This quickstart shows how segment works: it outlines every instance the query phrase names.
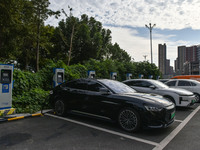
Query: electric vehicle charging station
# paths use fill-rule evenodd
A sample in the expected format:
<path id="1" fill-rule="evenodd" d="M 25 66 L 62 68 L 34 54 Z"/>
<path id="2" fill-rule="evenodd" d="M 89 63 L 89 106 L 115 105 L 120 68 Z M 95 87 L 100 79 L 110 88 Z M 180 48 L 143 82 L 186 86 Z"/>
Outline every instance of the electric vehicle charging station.
<path id="1" fill-rule="evenodd" d="M 55 87 L 60 84 L 64 82 L 64 68 L 53 68 L 53 74 L 54 72 L 53 81 L 53 87 Z"/>
<path id="2" fill-rule="evenodd" d="M 94 70 L 89 70 L 88 73 L 88 78 L 95 78 L 96 75 Z"/>
<path id="3" fill-rule="evenodd" d="M 149 79 L 152 79 L 153 77 L 153 75 L 149 75 Z"/>
<path id="4" fill-rule="evenodd" d="M 143 74 L 139 74 L 139 79 L 143 79 L 144 75 L 143 77 Z"/>
<path id="5" fill-rule="evenodd" d="M 110 79 L 115 80 L 117 79 L 117 73 L 115 72 L 111 72 L 110 75 Z"/>
<path id="6" fill-rule="evenodd" d="M 132 78 L 132 74 L 131 73 L 127 73 L 126 76 L 126 80 L 130 80 Z"/>
<path id="7" fill-rule="evenodd" d="M 4 116 L 14 114 L 16 109 L 12 108 L 12 96 L 13 80 L 13 76 L 14 66 L 10 64 L 0 64 L 0 116 Z"/>

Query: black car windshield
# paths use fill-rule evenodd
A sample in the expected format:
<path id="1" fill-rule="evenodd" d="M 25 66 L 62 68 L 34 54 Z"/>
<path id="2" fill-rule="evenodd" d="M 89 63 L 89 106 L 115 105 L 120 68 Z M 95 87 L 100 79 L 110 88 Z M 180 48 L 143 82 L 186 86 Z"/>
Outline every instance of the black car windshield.
<path id="1" fill-rule="evenodd" d="M 170 88 L 168 86 L 161 82 L 156 80 L 153 80 L 152 83 L 153 84 L 158 88 Z"/>
<path id="2" fill-rule="evenodd" d="M 99 81 L 108 87 L 116 93 L 118 94 L 125 93 L 132 93 L 136 92 L 136 91 L 123 83 L 113 80 L 103 79 L 99 80 L 97 81 Z"/>

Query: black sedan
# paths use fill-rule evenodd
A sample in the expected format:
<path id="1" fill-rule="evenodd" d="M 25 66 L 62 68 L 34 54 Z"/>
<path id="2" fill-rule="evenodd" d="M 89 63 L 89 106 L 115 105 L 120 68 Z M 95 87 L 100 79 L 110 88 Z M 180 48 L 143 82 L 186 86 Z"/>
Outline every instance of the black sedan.
<path id="1" fill-rule="evenodd" d="M 165 99 L 160 96 L 147 94 L 138 93 L 134 90 L 128 86 L 120 82 L 114 80 L 104 79 L 78 79 L 66 82 L 58 86 L 51 92 L 50 97 L 50 101 L 57 115 L 64 116 L 68 112 L 74 112 L 83 114 L 95 117 L 117 121 L 122 128 L 127 131 L 132 132 L 139 130 L 141 126 L 149 127 L 154 128 L 161 128 L 166 127 L 171 124 L 174 120 L 175 111 L 175 107 L 173 103 Z"/>

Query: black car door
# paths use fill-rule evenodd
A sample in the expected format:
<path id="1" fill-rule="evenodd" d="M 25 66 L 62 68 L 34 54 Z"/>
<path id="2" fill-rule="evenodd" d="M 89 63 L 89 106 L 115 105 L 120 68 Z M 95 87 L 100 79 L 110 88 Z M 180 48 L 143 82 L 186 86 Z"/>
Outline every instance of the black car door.
<path id="1" fill-rule="evenodd" d="M 87 87 L 87 83 L 82 79 L 78 79 L 80 80 L 73 81 L 66 84 L 66 86 L 62 87 L 62 90 L 65 101 L 66 99 L 67 106 L 69 109 L 74 110 L 81 110 L 82 105 L 80 104 L 82 104 L 82 100 L 84 99 Z"/>
<path id="2" fill-rule="evenodd" d="M 116 106 L 120 106 L 115 101 L 113 98 L 111 93 L 109 94 L 104 93 L 100 92 L 100 88 L 107 89 L 106 87 L 96 81 L 91 81 L 93 80 L 89 81 L 88 82 L 88 89 L 85 98 L 83 100 L 82 110 L 88 113 L 96 115 L 103 117 L 110 117 L 110 113 L 111 111 L 112 113 Z"/>

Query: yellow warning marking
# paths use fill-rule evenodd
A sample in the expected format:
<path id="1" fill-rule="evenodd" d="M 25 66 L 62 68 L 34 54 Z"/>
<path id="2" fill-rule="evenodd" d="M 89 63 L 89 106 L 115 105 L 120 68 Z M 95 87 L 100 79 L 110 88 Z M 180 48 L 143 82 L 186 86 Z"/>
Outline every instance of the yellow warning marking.
<path id="1" fill-rule="evenodd" d="M 25 118 L 23 117 L 25 116 L 21 116 L 19 117 L 9 118 L 8 121 L 16 120 L 21 119 Z"/>
<path id="2" fill-rule="evenodd" d="M 15 113 L 15 109 L 13 108 L 11 108 L 9 112 L 8 111 L 7 115 L 10 115 Z"/>
<path id="3" fill-rule="evenodd" d="M 42 116 L 42 114 L 40 113 L 36 114 L 32 114 L 32 116 Z"/>
<path id="4" fill-rule="evenodd" d="M 5 116 L 10 115 L 15 113 L 15 108 L 9 108 L 11 109 L 6 109 L 0 110 L 0 116 Z"/>

